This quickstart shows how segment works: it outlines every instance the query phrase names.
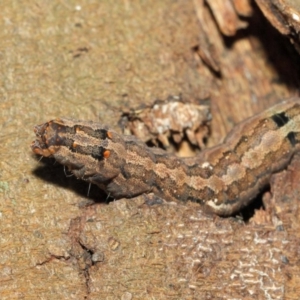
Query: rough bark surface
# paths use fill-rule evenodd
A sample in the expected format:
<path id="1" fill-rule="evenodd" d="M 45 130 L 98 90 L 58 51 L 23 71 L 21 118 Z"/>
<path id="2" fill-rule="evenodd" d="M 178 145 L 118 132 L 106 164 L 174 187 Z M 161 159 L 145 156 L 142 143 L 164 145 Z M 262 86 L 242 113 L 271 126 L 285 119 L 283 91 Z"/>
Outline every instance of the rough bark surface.
<path id="1" fill-rule="evenodd" d="M 263 195 L 264 209 L 253 211 L 254 215 L 246 222 L 241 218 L 222 218 L 205 215 L 199 205 L 175 203 L 149 205 L 149 199 L 142 196 L 131 200 L 120 200 L 106 204 L 106 196 L 93 186 L 87 198 L 88 185 L 64 174 L 63 168 L 50 160 L 39 161 L 31 152 L 29 146 L 34 137 L 33 126 L 59 116 L 96 120 L 118 128 L 117 122 L 125 108 L 152 104 L 155 100 L 181 94 L 184 99 L 201 99 L 209 95 L 211 101 L 212 123 L 208 146 L 218 143 L 237 122 L 286 97 L 299 94 L 300 56 L 281 29 L 269 20 L 279 13 L 283 16 L 292 11 L 293 29 L 298 32 L 297 17 L 300 9 L 292 2 L 268 1 L 276 10 L 246 0 L 220 1 L 126 1 L 120 2 L 84 0 L 80 2 L 70 0 L 66 1 L 2 1 L 0 5 L 2 16 L 0 20 L 1 61 L 0 140 L 0 299 L 26 298 L 66 299 L 298 299 L 300 282 L 299 261 L 299 183 L 300 157 L 296 156 L 288 169 L 273 177 L 270 190 Z M 89 199 L 97 200 L 97 204 L 88 207 L 80 205 Z"/>

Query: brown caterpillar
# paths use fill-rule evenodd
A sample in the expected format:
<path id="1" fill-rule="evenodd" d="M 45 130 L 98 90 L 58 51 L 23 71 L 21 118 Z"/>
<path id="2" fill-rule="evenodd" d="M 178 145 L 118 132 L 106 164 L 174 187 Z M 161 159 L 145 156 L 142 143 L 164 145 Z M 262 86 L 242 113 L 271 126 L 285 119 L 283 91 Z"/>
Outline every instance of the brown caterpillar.
<path id="1" fill-rule="evenodd" d="M 282 102 L 242 122 L 234 127 L 222 144 L 206 150 L 194 158 L 179 158 L 160 149 L 147 147 L 144 143 L 133 136 L 121 135 L 102 124 L 90 121 L 84 121 L 61 118 L 36 126 L 34 130 L 38 138 L 30 145 L 34 153 L 45 156 L 52 156 L 60 163 L 66 166 L 76 177 L 97 185 L 116 199 L 133 197 L 143 193 L 152 193 L 167 200 L 194 201 L 203 205 L 217 214 L 223 216 L 233 214 L 251 201 L 268 182 L 272 174 L 281 170 L 286 167 L 294 153 L 299 150 L 300 134 L 300 98 L 294 98 Z"/>

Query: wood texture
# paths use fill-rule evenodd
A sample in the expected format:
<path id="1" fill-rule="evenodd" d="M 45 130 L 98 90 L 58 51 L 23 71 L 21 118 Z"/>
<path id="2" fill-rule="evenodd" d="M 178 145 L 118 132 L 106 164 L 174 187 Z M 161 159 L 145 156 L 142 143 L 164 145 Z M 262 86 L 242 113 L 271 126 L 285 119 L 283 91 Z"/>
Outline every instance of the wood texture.
<path id="1" fill-rule="evenodd" d="M 230 130 L 239 122 L 288 97 L 299 95 L 299 56 L 288 40 L 269 23 L 256 5 L 250 0 L 251 14 L 240 19 L 249 25 L 229 37 L 221 32 L 213 11 L 206 2 L 172 1 L 63 1 L 1 1 L 0 37 L 1 43 L 0 158 L 0 293 L 1 299 L 32 298 L 57 299 L 214 299 L 298 299 L 300 282 L 299 267 L 299 159 L 294 159 L 288 169 L 271 178 L 270 190 L 263 195 L 264 210 L 261 206 L 259 211 L 249 208 L 250 218 L 221 218 L 204 215 L 198 204 L 164 203 L 142 197 L 128 200 L 124 199 L 107 204 L 105 196 L 93 185 L 87 198 L 89 186 L 64 171 L 62 166 L 46 159 L 38 160 L 29 149 L 34 125 L 59 116 L 96 121 L 109 125 L 120 133 L 117 123 L 124 110 L 144 105 L 151 106 L 156 100 L 181 95 L 185 98 L 203 98 L 202 94 L 210 96 L 212 120 L 207 147 L 219 144 Z M 97 201 L 97 205 L 87 207 L 82 205 L 91 199 Z"/>

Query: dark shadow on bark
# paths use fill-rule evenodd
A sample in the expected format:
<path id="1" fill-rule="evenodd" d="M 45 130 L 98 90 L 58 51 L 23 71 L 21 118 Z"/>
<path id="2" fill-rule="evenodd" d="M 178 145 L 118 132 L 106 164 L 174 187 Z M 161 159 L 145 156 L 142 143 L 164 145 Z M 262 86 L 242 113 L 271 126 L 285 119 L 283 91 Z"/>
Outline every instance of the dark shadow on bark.
<path id="1" fill-rule="evenodd" d="M 108 202 L 106 193 L 99 188 L 95 185 L 91 184 L 89 188 L 89 183 L 82 180 L 78 179 L 73 175 L 63 166 L 59 164 L 52 158 L 44 158 L 44 156 L 40 162 L 40 166 L 33 170 L 33 174 L 47 182 L 66 189 L 72 190 L 85 200 L 90 202 L 91 201 L 95 202 L 100 203 Z"/>

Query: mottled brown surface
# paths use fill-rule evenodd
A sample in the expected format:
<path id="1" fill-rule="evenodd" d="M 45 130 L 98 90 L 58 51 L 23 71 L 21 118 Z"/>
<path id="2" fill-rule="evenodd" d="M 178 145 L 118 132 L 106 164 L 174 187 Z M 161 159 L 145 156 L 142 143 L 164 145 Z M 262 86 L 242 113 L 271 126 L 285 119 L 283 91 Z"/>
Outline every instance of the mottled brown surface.
<path id="1" fill-rule="evenodd" d="M 210 111 L 210 103 L 205 99 L 198 99 L 194 101 L 185 101 L 180 97 L 169 97 L 166 101 L 159 100 L 155 101 L 151 106 L 142 107 L 125 111 L 122 115 L 119 123 L 122 128 L 123 133 L 127 135 L 133 135 L 140 139 L 144 142 L 158 147 L 160 146 L 169 152 L 175 152 L 179 156 L 192 156 L 194 153 L 192 146 L 196 146 L 203 150 L 205 147 L 205 142 L 209 135 L 209 126 L 212 117 Z M 190 145 L 188 153 L 184 146 L 186 144 Z"/>
<path id="2" fill-rule="evenodd" d="M 264 15 L 273 26 L 282 34 L 288 38 L 300 55 L 300 2 L 296 0 L 255 0 Z"/>
<path id="3" fill-rule="evenodd" d="M 75 177 L 97 185 L 111 197 L 116 200 L 123 198 L 132 198 L 139 195 L 152 193 L 157 197 L 170 201 L 195 202 L 203 205 L 205 211 L 210 211 L 222 216 L 228 216 L 238 213 L 240 209 L 248 205 L 268 184 L 272 175 L 286 168 L 289 164 L 294 154 L 300 152 L 300 98 L 295 97 L 288 100 L 283 100 L 278 104 L 237 124 L 226 137 L 223 143 L 203 151 L 195 157 L 182 158 L 161 149 L 148 147 L 142 140 L 130 135 L 123 135 L 119 134 L 105 124 L 89 121 L 62 118 L 49 121 L 44 124 L 35 126 L 36 139 L 31 146 L 34 153 L 46 157 L 51 156 L 59 163 L 66 167 Z"/>
<path id="4" fill-rule="evenodd" d="M 290 45 L 264 18 L 257 7 L 252 7 L 252 17 L 247 19 L 248 27 L 229 37 L 222 35 L 209 9 L 200 1 L 143 1 L 105 2 L 85 1 L 2 1 L 0 5 L 2 16 L 0 20 L 1 61 L 0 142 L 0 293 L 1 299 L 32 298 L 36 297 L 48 299 L 150 299 L 211 299 L 215 298 L 258 299 L 298 299 L 300 282 L 299 269 L 299 215 L 298 166 L 297 160 L 276 184 L 277 192 L 268 201 L 273 209 L 260 212 L 255 223 L 245 224 L 235 219 L 220 219 L 204 215 L 198 206 L 177 204 L 147 206 L 142 198 L 131 200 L 121 200 L 105 205 L 105 197 L 93 186 L 90 195 L 103 203 L 87 208 L 80 208 L 80 203 L 85 200 L 88 188 L 72 177 L 66 177 L 61 166 L 44 160 L 40 162 L 32 155 L 29 146 L 34 136 L 33 125 L 61 116 L 101 121 L 115 127 L 124 107 L 136 107 L 143 102 L 150 105 L 155 99 L 165 99 L 170 95 L 184 94 L 188 98 L 210 93 L 213 118 L 210 145 L 218 143 L 235 123 L 286 97 L 297 94 L 299 85 L 299 58 Z M 209 54 L 214 63 L 213 69 L 201 54 Z M 202 23 L 197 19 L 200 8 Z"/>
<path id="5" fill-rule="evenodd" d="M 135 200 L 118 201 L 105 208 L 92 207 L 81 220 L 85 225 L 79 233 L 79 240 L 101 259 L 89 269 L 91 298 L 103 299 L 109 294 L 119 299 L 127 293 L 138 299 L 235 299 L 283 299 L 284 294 L 288 295 L 287 299 L 296 299 L 299 283 L 297 249 L 294 238 L 299 239 L 299 234 L 292 227 L 287 218 L 281 228 L 274 222 L 265 222 L 259 225 L 247 225 L 232 219 L 215 219 L 206 215 L 195 205 L 167 204 L 150 207 L 144 204 L 144 199 L 141 197 Z M 285 216 L 297 218 L 294 211 Z M 76 254 L 83 255 L 82 251 Z"/>
<path id="6" fill-rule="evenodd" d="M 257 5 L 259 6 L 265 16 L 274 27 L 280 32 L 284 35 L 288 37 L 299 53 L 300 53 L 300 5 L 299 1 L 291 0 L 256 0 Z"/>

